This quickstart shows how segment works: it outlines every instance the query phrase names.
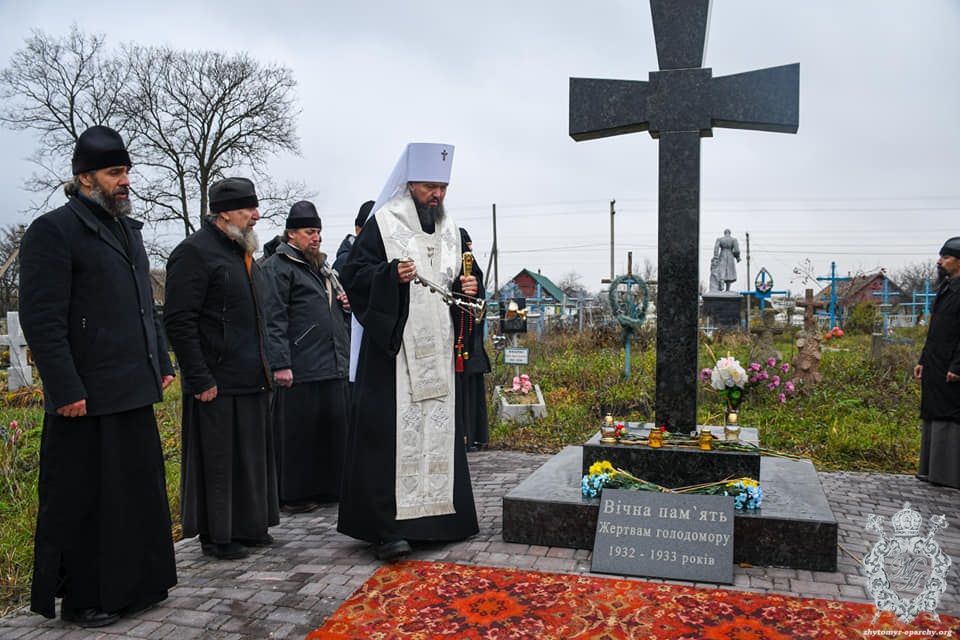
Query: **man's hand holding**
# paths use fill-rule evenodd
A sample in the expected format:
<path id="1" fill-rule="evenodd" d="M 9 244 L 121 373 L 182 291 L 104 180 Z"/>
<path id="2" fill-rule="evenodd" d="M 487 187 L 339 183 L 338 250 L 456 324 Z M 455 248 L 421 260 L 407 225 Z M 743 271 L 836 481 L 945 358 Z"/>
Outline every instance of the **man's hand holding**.
<path id="1" fill-rule="evenodd" d="M 478 286 L 477 277 L 470 275 L 472 276 L 460 276 L 461 289 L 464 294 L 470 296 L 476 296 L 479 290 Z"/>

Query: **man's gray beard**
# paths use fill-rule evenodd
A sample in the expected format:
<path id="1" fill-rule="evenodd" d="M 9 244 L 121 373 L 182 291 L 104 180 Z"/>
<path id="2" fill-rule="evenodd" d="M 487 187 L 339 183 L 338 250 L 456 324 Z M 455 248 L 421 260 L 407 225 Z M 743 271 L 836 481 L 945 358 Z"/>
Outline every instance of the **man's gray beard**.
<path id="1" fill-rule="evenodd" d="M 414 198 L 416 209 L 422 226 L 428 227 L 432 225 L 435 229 L 443 219 L 445 215 L 445 210 L 442 203 L 436 206 L 431 206 L 421 203 Z"/>
<path id="2" fill-rule="evenodd" d="M 232 223 L 227 223 L 226 228 L 226 232 L 229 237 L 243 247 L 247 253 L 252 254 L 259 248 L 259 241 L 257 236 L 253 229 L 249 227 L 242 229 Z"/>
<path id="3" fill-rule="evenodd" d="M 98 183 L 94 182 L 89 195 L 90 199 L 97 203 L 113 217 L 116 218 L 124 217 L 130 214 L 132 209 L 131 204 L 128 198 L 119 199 L 108 195 L 101 187 Z"/>

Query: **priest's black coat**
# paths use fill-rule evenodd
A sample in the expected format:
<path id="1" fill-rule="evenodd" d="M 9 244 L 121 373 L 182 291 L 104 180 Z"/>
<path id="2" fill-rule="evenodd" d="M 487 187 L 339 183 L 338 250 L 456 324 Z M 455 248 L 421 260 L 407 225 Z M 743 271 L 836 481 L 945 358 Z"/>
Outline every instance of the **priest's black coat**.
<path id="1" fill-rule="evenodd" d="M 930 420 L 940 420 L 960 423 L 960 383 L 946 383 L 946 375 L 948 371 L 960 375 L 960 275 L 943 284 L 937 295 L 933 306 L 926 340 L 919 362 L 923 367 L 922 378 L 921 417 Z"/>
<path id="2" fill-rule="evenodd" d="M 415 541 L 447 541 L 464 539 L 479 532 L 465 449 L 461 441 L 455 446 L 454 493 L 455 514 L 396 521 L 395 480 L 396 438 L 396 358 L 400 350 L 404 327 L 408 316 L 409 284 L 399 284 L 396 260 L 388 262 L 378 225 L 367 223 L 358 236 L 341 276 L 355 316 L 364 328 L 352 398 L 351 427 L 349 431 L 340 504 L 338 530 L 347 535 L 374 543 L 400 539 Z"/>
<path id="3" fill-rule="evenodd" d="M 142 224 L 129 218 L 114 219 L 92 201 L 71 196 L 67 204 L 44 215 L 32 223 L 22 239 L 20 309 L 23 329 L 44 384 L 45 415 L 40 458 L 39 501 L 31 608 L 48 617 L 55 616 L 54 597 L 63 594 L 65 606 L 101 608 L 110 611 L 160 600 L 177 581 L 161 446 L 151 405 L 162 399 L 162 375 L 174 375 L 154 309 L 149 267 L 140 232 Z M 85 398 L 88 415 L 76 418 L 58 416 L 55 409 Z"/>

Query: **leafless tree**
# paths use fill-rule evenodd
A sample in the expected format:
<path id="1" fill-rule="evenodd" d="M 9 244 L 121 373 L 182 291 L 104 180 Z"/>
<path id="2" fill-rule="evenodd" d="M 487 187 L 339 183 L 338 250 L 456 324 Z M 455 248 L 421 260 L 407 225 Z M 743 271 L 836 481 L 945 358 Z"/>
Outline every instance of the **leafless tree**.
<path id="1" fill-rule="evenodd" d="M 104 54 L 104 37 L 82 34 L 74 24 L 68 36 L 56 38 L 35 30 L 25 42 L 25 46 L 12 55 L 9 66 L 0 71 L 0 123 L 14 130 L 31 130 L 38 135 L 38 145 L 31 159 L 37 170 L 25 184 L 26 189 L 39 195 L 42 199 L 34 205 L 35 212 L 45 209 L 69 172 L 64 170 L 64 165 L 69 163 L 76 138 L 89 126 L 108 123 L 122 131 L 128 128 L 127 117 L 119 110 L 122 88 L 127 80 L 127 72 L 117 61 Z"/>
<path id="2" fill-rule="evenodd" d="M 258 190 L 264 197 L 265 213 L 275 204 L 275 213 L 290 206 L 289 197 L 280 193 L 301 190 L 286 188 L 274 189 L 265 175 L 266 163 L 272 154 L 280 152 L 300 153 L 294 123 L 299 112 L 294 105 L 293 91 L 296 85 L 291 70 L 282 67 L 261 65 L 244 54 L 230 56 L 217 52 L 186 52 L 130 45 L 123 47 L 123 58 L 129 62 L 132 77 L 125 89 L 125 109 L 136 132 L 136 145 L 141 164 L 148 169 L 136 188 L 137 195 L 148 206 L 146 217 L 156 223 L 176 221 L 186 236 L 195 230 L 208 209 L 207 196 L 209 184 L 226 175 L 252 173 L 257 176 Z"/>
<path id="3" fill-rule="evenodd" d="M 37 132 L 39 144 L 34 158 L 41 175 L 31 178 L 29 188 L 47 194 L 34 213 L 41 211 L 69 172 L 69 161 L 75 141 L 86 127 L 99 123 L 115 128 L 125 137 L 134 163 L 133 190 L 140 203 L 136 215 L 152 225 L 159 240 L 150 244 L 153 255 L 165 254 L 165 233 L 179 239 L 197 229 L 207 209 L 208 185 L 227 175 L 247 175 L 256 181 L 264 218 L 286 212 L 292 202 L 309 196 L 301 183 L 274 184 L 266 174 L 268 160 L 277 153 L 300 153 L 295 125 L 299 112 L 293 95 L 296 83 L 289 68 L 261 64 L 244 54 L 231 55 L 208 51 L 179 51 L 164 47 L 122 45 L 115 54 L 106 50 L 103 36 L 84 35 L 75 25 L 67 37 L 58 38 L 35 31 L 24 47 L 13 55 L 10 65 L 0 72 L 0 122 L 12 128 Z"/>
<path id="4" fill-rule="evenodd" d="M 905 292 L 909 294 L 915 292 L 920 293 L 924 292 L 926 282 L 931 282 L 931 288 L 935 285 L 937 276 L 936 269 L 936 263 L 933 259 L 927 262 L 915 263 L 907 264 L 893 273 L 890 278 Z"/>
<path id="5" fill-rule="evenodd" d="M 5 316 L 6 312 L 18 310 L 19 288 L 19 247 L 25 229 L 25 225 L 10 225 L 0 230 L 0 315 Z"/>
<path id="6" fill-rule="evenodd" d="M 582 298 L 585 298 L 589 295 L 582 283 L 580 274 L 573 272 L 569 272 L 556 284 L 567 296 L 570 301 L 574 302 Z"/>

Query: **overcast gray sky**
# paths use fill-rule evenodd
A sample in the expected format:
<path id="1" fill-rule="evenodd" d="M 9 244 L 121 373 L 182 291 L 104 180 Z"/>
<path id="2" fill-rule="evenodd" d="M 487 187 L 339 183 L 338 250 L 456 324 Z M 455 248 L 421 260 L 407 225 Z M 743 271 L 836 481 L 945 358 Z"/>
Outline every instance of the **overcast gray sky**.
<path id="1" fill-rule="evenodd" d="M 457 145 L 447 210 L 471 233 L 480 265 L 487 267 L 493 240 L 491 209 L 496 204 L 501 284 L 523 268 L 539 269 L 556 282 L 575 272 L 592 292 L 610 275 L 609 202 L 616 199 L 616 273 L 625 272 L 627 252 L 632 250 L 635 264 L 656 260 L 657 142 L 644 133 L 577 143 L 568 136 L 568 89 L 570 76 L 643 80 L 658 67 L 648 1 L 640 0 L 485 0 L 481 2 L 326 0 L 315 2 L 241 0 L 140 3 L 0 0 L 0 60 L 4 66 L 34 28 L 61 37 L 75 21 L 84 33 L 104 33 L 110 46 L 123 42 L 239 52 L 291 68 L 299 84 L 301 157 L 278 157 L 270 166 L 278 181 L 302 180 L 314 191 L 324 224 L 324 249 L 331 253 L 351 227 L 359 203 L 376 197 L 407 141 L 438 141 Z M 720 129 L 702 141 L 700 279 L 705 283 L 714 240 L 728 226 L 744 250 L 749 232 L 752 275 L 766 265 L 778 289 L 803 290 L 791 271 L 808 259 L 814 275 L 826 277 L 834 260 L 839 274 L 932 261 L 945 238 L 960 234 L 960 38 L 960 2 L 953 0 L 713 0 L 704 65 L 717 77 L 796 62 L 800 64 L 800 127 L 796 135 Z M 0 225 L 30 221 L 23 212 L 31 198 L 20 186 L 32 171 L 26 159 L 35 142 L 28 134 L 0 130 L 0 186 L 5 196 Z M 258 229 L 263 242 L 279 228 L 265 223 Z M 749 288 L 744 260 L 736 288 Z"/>

